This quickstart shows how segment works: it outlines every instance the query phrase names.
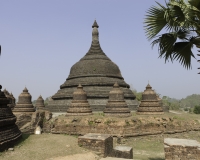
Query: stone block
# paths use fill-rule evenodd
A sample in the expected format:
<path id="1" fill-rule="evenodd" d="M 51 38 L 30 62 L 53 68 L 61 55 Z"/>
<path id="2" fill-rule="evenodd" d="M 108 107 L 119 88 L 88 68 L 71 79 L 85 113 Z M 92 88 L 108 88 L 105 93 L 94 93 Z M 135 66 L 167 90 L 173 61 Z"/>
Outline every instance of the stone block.
<path id="1" fill-rule="evenodd" d="M 113 150 L 112 155 L 110 156 L 120 158 L 133 159 L 133 148 L 128 146 L 116 146 Z"/>
<path id="2" fill-rule="evenodd" d="M 183 139 L 169 138 L 165 138 L 164 141 L 164 145 L 165 157 L 166 159 L 181 160 L 199 160 L 200 155 L 198 151 L 200 150 L 200 143 L 194 140 Z"/>
<path id="3" fill-rule="evenodd" d="M 83 136 L 79 136 L 78 139 L 78 145 L 85 148 L 95 151 L 99 152 L 105 157 L 109 155 L 111 152 L 112 154 L 113 146 L 113 139 L 110 135 L 104 134 L 88 133 L 90 134 L 87 134 Z"/>

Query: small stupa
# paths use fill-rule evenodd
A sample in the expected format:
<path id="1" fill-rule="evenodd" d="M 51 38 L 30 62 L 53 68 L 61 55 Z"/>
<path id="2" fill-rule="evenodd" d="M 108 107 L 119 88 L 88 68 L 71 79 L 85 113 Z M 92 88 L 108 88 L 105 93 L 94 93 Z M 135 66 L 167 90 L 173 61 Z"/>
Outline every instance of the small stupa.
<path id="1" fill-rule="evenodd" d="M 13 101 L 12 96 L 5 88 L 3 91 L 5 95 L 9 100 L 9 102 L 8 106 L 12 109 L 16 106 L 13 104 Z"/>
<path id="2" fill-rule="evenodd" d="M 157 97 L 157 95 L 150 85 L 149 83 L 146 87 L 146 89 L 143 93 L 142 95 L 142 99 L 140 104 L 137 110 L 137 114 L 162 114 L 164 113 L 159 101 Z"/>
<path id="3" fill-rule="evenodd" d="M 12 112 L 11 108 L 8 107 L 9 101 L 9 99 L 5 96 L 4 92 L 1 91 L 2 87 L 0 84 L 0 151 L 4 150 L 10 147 L 18 140 L 19 140 L 21 136 L 21 132 L 15 123 L 16 122 L 16 118 L 14 114 Z"/>
<path id="4" fill-rule="evenodd" d="M 92 113 L 92 111 L 89 104 L 87 100 L 87 95 L 85 91 L 84 91 L 82 86 L 81 85 L 80 83 L 77 88 L 78 89 L 74 91 L 73 96 L 73 100 L 72 100 L 70 105 L 68 109 L 67 110 L 67 114 L 66 114 L 67 116 L 82 115 L 91 115 Z"/>
<path id="5" fill-rule="evenodd" d="M 44 100 L 41 95 L 40 95 L 37 100 L 35 106 L 37 110 L 43 110 L 45 108 L 44 101 Z"/>
<path id="6" fill-rule="evenodd" d="M 124 99 L 124 94 L 123 92 L 119 87 L 118 83 L 116 82 L 113 87 L 113 88 L 109 93 L 109 99 L 105 109 L 103 110 L 105 111 L 103 111 L 106 116 L 119 116 L 126 117 L 131 116 L 130 111 L 130 110 Z"/>
<path id="7" fill-rule="evenodd" d="M 33 105 L 31 100 L 32 96 L 30 95 L 26 87 L 25 88 L 21 94 L 19 96 L 18 102 L 13 110 L 13 112 L 35 112 L 35 109 Z"/>

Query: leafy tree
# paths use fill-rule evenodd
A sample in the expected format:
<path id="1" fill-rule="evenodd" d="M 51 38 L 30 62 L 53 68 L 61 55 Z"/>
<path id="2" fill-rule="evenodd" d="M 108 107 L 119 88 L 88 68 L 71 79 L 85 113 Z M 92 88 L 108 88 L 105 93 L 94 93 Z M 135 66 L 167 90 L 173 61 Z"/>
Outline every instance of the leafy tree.
<path id="1" fill-rule="evenodd" d="M 171 61 L 178 60 L 185 69 L 191 69 L 191 57 L 195 58 L 194 53 L 193 55 L 192 49 L 194 45 L 198 48 L 200 48 L 200 0 L 190 0 L 186 1 L 182 0 L 169 0 L 169 2 L 164 6 L 157 2 L 156 2 L 158 6 L 154 6 L 150 7 L 148 11 L 144 22 L 146 26 L 144 26 L 148 40 L 154 39 L 152 42 L 152 47 L 158 43 L 159 58 L 164 58 L 165 62 L 171 60 Z M 163 30 L 167 33 L 160 34 Z"/>
<path id="2" fill-rule="evenodd" d="M 137 100 L 140 101 L 142 100 L 142 93 L 144 92 L 137 92 L 137 90 L 132 90 L 132 91 L 136 97 Z"/>
<path id="3" fill-rule="evenodd" d="M 196 106 L 195 105 L 193 112 L 196 114 L 200 114 L 200 105 Z"/>

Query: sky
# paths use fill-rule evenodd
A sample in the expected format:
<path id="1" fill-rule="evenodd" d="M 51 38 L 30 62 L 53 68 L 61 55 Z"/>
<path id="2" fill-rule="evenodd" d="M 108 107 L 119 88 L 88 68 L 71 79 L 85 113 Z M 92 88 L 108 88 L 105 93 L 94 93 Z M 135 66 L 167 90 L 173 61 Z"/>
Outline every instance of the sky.
<path id="1" fill-rule="evenodd" d="M 156 5 L 155 0 L 144 0 L 140 1 L 130 0 L 33 0 L 2 0 L 0 12 L 0 44 L 2 47 L 2 51 L 0 59 L 0 84 L 10 92 L 18 99 L 19 95 L 26 86 L 32 96 L 32 100 L 37 99 L 40 94 L 45 98 L 54 95 L 59 89 L 69 75 L 71 66 L 80 60 L 86 54 L 90 47 L 92 39 L 92 25 L 95 19 L 99 26 L 99 36 L 100 44 L 104 52 L 112 61 L 118 65 L 124 80 L 139 92 L 144 91 L 148 81 L 155 91 L 163 96 L 180 99 L 192 94 L 200 94 L 200 77 L 198 68 L 200 65 L 195 59 L 192 59 L 192 69 L 188 71 L 177 62 L 169 62 L 165 63 L 164 59 L 158 58 L 158 49 L 156 45 L 152 50 L 151 42 L 146 39 L 144 28 L 144 20 L 146 12 L 151 5 Z M 156 0 L 162 4 L 166 4 L 164 0 Z M 195 55 L 198 53 L 196 48 L 193 49 Z"/>

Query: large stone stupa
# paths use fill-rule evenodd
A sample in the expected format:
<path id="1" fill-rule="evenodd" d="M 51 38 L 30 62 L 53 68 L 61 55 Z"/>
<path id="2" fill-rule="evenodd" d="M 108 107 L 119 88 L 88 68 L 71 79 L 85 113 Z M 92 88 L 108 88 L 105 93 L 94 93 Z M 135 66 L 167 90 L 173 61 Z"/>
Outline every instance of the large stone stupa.
<path id="1" fill-rule="evenodd" d="M 21 137 L 21 132 L 15 123 L 16 121 L 16 117 L 12 112 L 11 108 L 9 106 L 8 108 L 9 100 L 5 95 L 4 92 L 1 91 L 2 87 L 0 84 L 0 151 L 2 151 L 10 147 L 14 147 L 13 146 L 17 140 L 18 141 Z"/>
<path id="2" fill-rule="evenodd" d="M 66 112 L 73 98 L 73 93 L 80 82 L 87 94 L 87 99 L 89 103 L 92 110 L 95 111 L 103 111 L 107 103 L 109 97 L 109 93 L 113 86 L 116 81 L 124 93 L 124 97 L 126 102 L 128 106 L 131 110 L 135 110 L 137 106 L 137 102 L 134 100 L 135 96 L 131 90 L 129 89 L 130 87 L 124 80 L 121 74 L 119 67 L 113 62 L 109 59 L 103 51 L 100 46 L 99 39 L 98 25 L 96 19 L 92 27 L 93 28 L 92 35 L 92 43 L 90 48 L 86 55 L 71 67 L 70 73 L 64 84 L 61 85 L 60 88 L 56 94 L 52 96 L 52 99 L 47 106 L 47 109 L 52 112 Z"/>

